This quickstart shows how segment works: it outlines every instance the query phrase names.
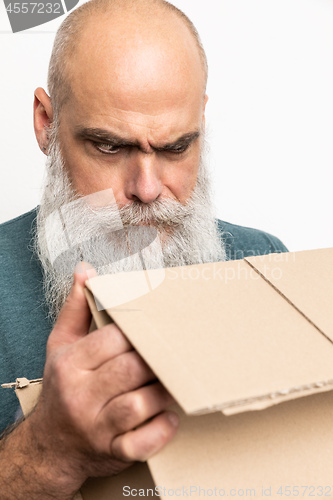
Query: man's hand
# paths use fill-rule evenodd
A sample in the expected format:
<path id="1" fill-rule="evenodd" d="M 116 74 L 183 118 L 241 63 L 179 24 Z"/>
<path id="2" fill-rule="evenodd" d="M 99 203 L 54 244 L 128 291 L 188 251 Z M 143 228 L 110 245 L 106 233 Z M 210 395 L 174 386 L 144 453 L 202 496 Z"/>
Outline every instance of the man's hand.
<path id="1" fill-rule="evenodd" d="M 5 447 L 0 456 L 7 453 L 8 459 L 18 466 L 20 462 L 20 452 L 26 466 L 26 493 L 1 496 L 5 499 L 46 499 L 50 498 L 69 499 L 80 487 L 87 477 L 117 474 L 136 460 L 145 460 L 159 450 L 175 435 L 178 425 L 178 417 L 174 413 L 163 411 L 174 401 L 155 377 L 151 370 L 133 349 L 120 330 L 114 325 L 108 325 L 87 335 L 90 322 L 90 314 L 83 290 L 86 273 L 82 272 L 74 274 L 74 284 L 48 341 L 42 393 L 41 398 L 34 412 L 7 438 Z M 3 473 L 0 468 L 0 491 L 4 491 L 1 477 Z M 11 456 L 11 445 L 15 456 Z"/>

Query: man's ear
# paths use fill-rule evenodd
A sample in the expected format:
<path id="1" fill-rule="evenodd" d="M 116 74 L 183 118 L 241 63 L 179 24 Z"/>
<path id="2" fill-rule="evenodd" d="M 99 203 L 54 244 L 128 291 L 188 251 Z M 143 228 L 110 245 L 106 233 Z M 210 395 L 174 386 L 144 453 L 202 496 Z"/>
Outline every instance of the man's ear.
<path id="1" fill-rule="evenodd" d="M 204 98 L 203 111 L 202 121 L 203 131 L 205 128 L 205 110 L 208 99 L 208 95 L 206 94 Z"/>
<path id="2" fill-rule="evenodd" d="M 34 128 L 37 141 L 42 152 L 47 155 L 48 143 L 47 129 L 51 126 L 53 119 L 53 110 L 50 98 L 47 94 L 43 88 L 37 88 L 34 94 Z"/>

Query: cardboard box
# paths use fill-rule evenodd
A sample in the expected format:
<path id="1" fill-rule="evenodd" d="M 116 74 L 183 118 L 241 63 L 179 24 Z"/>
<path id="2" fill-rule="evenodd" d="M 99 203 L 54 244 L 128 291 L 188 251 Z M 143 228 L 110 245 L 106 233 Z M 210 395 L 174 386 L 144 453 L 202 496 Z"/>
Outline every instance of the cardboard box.
<path id="1" fill-rule="evenodd" d="M 163 281 L 159 270 L 96 277 L 87 282 L 87 296 L 97 327 L 114 320 L 179 404 L 176 409 L 181 418 L 180 430 L 172 442 L 145 464 L 135 465 L 117 477 L 87 481 L 80 492 L 84 500 L 120 499 L 129 496 L 152 496 L 148 489 L 157 486 L 162 498 L 177 497 L 269 497 L 279 499 L 289 496 L 333 498 L 333 392 L 333 320 L 333 249 L 318 250 L 247 258 L 243 260 L 166 269 Z M 17 390 L 18 395 L 29 392 L 30 385 Z M 126 292 L 129 286 L 131 291 L 126 302 Z"/>

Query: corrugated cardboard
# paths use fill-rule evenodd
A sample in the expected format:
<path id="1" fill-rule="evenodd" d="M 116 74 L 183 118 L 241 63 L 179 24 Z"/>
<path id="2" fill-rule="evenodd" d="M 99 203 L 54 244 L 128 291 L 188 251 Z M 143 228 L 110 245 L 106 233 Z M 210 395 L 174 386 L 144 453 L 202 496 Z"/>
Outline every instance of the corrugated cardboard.
<path id="1" fill-rule="evenodd" d="M 260 403 L 269 406 L 291 394 L 293 398 L 310 390 L 321 391 L 333 384 L 333 346 L 329 339 L 312 318 L 320 306 L 321 323 L 333 323 L 333 287 L 328 285 L 330 268 L 333 279 L 333 249 L 319 252 L 320 259 L 325 257 L 324 265 L 316 265 L 312 274 L 310 262 L 316 260 L 316 251 L 300 252 L 292 254 L 276 254 L 236 261 L 166 269 L 164 281 L 150 293 L 112 308 L 106 306 L 106 311 L 123 331 L 187 414 L 202 413 L 239 407 L 250 409 Z M 91 279 L 87 284 L 100 305 L 107 304 L 116 277 L 109 275 Z M 308 299 L 303 312 L 300 300 L 312 294 L 320 305 Z M 142 272 L 131 273 L 134 288 L 142 278 Z M 327 287 L 315 286 L 321 273 Z M 274 286 L 268 281 L 269 275 L 275 276 Z M 288 298 L 288 287 L 294 295 Z M 154 275 L 158 271 L 149 271 L 150 276 Z"/>
<path id="2" fill-rule="evenodd" d="M 97 327 L 112 319 L 122 330 L 177 401 L 181 422 L 179 433 L 162 451 L 147 462 L 163 499 L 172 496 L 193 497 L 250 496 L 279 498 L 286 496 L 321 496 L 333 499 L 333 396 L 330 392 L 333 388 L 333 249 L 321 250 L 249 258 L 239 261 L 166 269 L 164 280 L 147 294 L 140 296 L 137 292 L 143 277 L 142 273 L 130 273 L 136 300 L 126 299 L 126 289 L 121 291 L 123 304 L 117 303 L 112 308 L 112 297 L 120 279 L 116 275 L 97 277 L 89 280 L 87 294 Z M 131 468 L 116 479 L 90 480 L 81 490 L 84 500 L 124 499 L 122 487 L 129 484 L 131 488 L 153 488 L 148 469 L 142 464 Z M 148 281 L 157 283 L 158 271 L 148 271 Z"/>

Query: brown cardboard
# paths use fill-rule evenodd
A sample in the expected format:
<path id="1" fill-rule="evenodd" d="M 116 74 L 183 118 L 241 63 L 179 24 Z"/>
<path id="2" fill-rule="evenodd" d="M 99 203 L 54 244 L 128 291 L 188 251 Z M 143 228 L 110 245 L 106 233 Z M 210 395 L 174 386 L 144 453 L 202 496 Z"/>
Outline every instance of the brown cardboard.
<path id="1" fill-rule="evenodd" d="M 209 489 L 224 489 L 226 496 L 263 498 L 265 495 L 275 499 L 284 498 L 288 495 L 278 495 L 279 487 L 312 486 L 328 486 L 326 498 L 333 498 L 332 477 L 332 462 L 333 440 L 332 430 L 333 408 L 333 392 L 328 392 L 309 397 L 296 399 L 267 409 L 263 411 L 243 413 L 227 417 L 219 412 L 198 416 L 184 416 L 178 433 L 173 441 L 163 450 L 148 461 L 156 484 L 175 490 L 181 490 L 183 486 L 193 486 L 206 491 L 207 498 Z M 204 495 L 195 490 L 192 498 L 202 498 Z M 246 490 L 255 490 L 255 495 L 245 494 Z M 267 491 L 270 487 L 270 494 L 263 495 L 262 488 Z M 309 498 L 309 488 L 305 497 Z M 234 495 L 232 490 L 236 490 L 238 494 Z M 299 488 L 300 498 L 303 491 Z"/>
<path id="2" fill-rule="evenodd" d="M 296 309 L 282 294 L 277 292 L 278 282 L 274 287 L 264 279 L 245 261 L 235 261 L 166 269 L 164 281 L 150 293 L 113 308 L 107 308 L 107 312 L 123 331 L 186 413 L 206 413 L 220 409 L 227 412 L 237 407 L 241 410 L 268 406 L 287 399 L 333 388 L 333 346 L 327 337 L 319 333 L 315 325 Z M 114 290 L 114 276 L 93 277 L 87 284 L 100 304 L 108 303 L 109 289 Z M 289 262 L 282 262 L 282 282 L 286 284 L 290 281 L 288 271 L 299 258 L 303 262 L 303 252 L 289 256 Z M 272 255 L 259 258 L 261 267 L 272 261 Z M 328 304 L 320 310 L 322 315 L 332 315 Z M 302 290 L 307 289 L 300 272 L 297 278 Z M 135 285 L 141 278 L 141 273 L 131 273 Z M 321 270 L 326 277 L 329 267 L 324 266 Z M 152 276 L 157 271 L 148 271 Z M 281 263 L 274 263 L 275 269 Z"/>
<path id="3" fill-rule="evenodd" d="M 315 250 L 294 253 L 278 254 L 273 254 L 264 258 L 259 256 L 245 259 L 248 263 L 257 269 L 261 274 L 267 280 L 300 311 L 325 335 L 333 342 L 333 310 L 332 305 L 333 301 L 332 272 L 333 248 Z"/>
<path id="4" fill-rule="evenodd" d="M 42 387 L 42 379 L 29 380 L 23 377 L 24 378 L 17 378 L 16 382 L 12 383 L 2 384 L 1 387 L 4 388 L 14 388 L 17 396 L 19 400 L 22 411 L 24 416 L 26 416 L 33 410 L 37 403 L 41 393 Z"/>
<path id="5" fill-rule="evenodd" d="M 239 261 L 166 269 L 162 282 L 159 272 L 127 273 L 125 288 L 116 293 L 122 281 L 115 275 L 91 278 L 86 293 L 97 327 L 114 320 L 181 406 L 174 406 L 182 419 L 178 435 L 159 453 L 144 464 L 137 464 L 115 478 L 88 480 L 81 490 L 83 500 L 124 499 L 123 486 L 137 489 L 137 496 L 153 487 L 152 476 L 163 498 L 178 497 L 194 498 L 231 496 L 237 498 L 254 497 L 282 499 L 288 496 L 333 498 L 332 470 L 333 452 L 333 338 L 331 305 L 333 297 L 333 249 L 253 257 Z M 151 283 L 159 283 L 147 293 L 144 278 Z M 128 296 L 125 289 L 134 286 Z M 31 385 L 16 392 L 28 391 Z M 105 305 L 108 311 L 98 310 Z"/>
<path id="6" fill-rule="evenodd" d="M 179 433 L 167 447 L 148 461 L 155 483 L 173 492 L 194 497 L 211 496 L 215 487 L 222 489 L 223 496 L 268 496 L 277 499 L 290 494 L 289 485 L 295 496 L 317 494 L 332 498 L 331 471 L 333 448 L 332 418 L 333 414 L 333 397 L 331 392 L 333 377 L 333 347 L 326 326 L 330 326 L 333 270 L 333 249 L 251 258 L 240 261 L 166 270 L 165 280 L 149 294 L 106 310 L 119 326 L 187 413 L 198 412 L 213 412 L 209 415 L 187 416 L 179 409 L 182 421 Z M 114 288 L 112 276 L 89 280 L 88 285 L 100 305 L 108 302 L 108 287 Z M 215 410 L 219 408 L 228 413 L 267 408 L 263 411 L 254 411 L 226 417 Z M 312 302 L 314 292 L 318 298 Z"/>

